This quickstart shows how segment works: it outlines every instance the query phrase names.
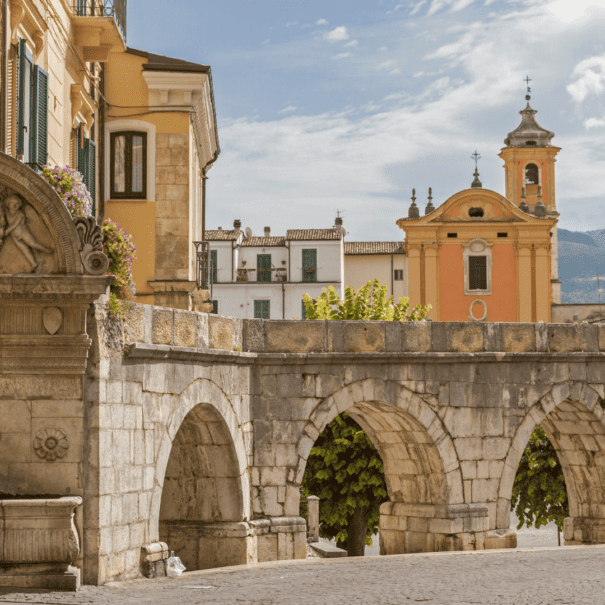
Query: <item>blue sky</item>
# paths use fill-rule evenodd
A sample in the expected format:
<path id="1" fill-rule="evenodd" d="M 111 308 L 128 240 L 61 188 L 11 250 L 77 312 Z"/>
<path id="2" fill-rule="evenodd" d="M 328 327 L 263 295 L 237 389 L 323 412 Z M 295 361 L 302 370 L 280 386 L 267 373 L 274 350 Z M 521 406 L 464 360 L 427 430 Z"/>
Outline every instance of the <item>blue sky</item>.
<path id="1" fill-rule="evenodd" d="M 342 210 L 349 240 L 393 240 L 403 238 L 394 221 L 406 215 L 413 186 L 423 209 L 430 186 L 437 205 L 471 184 L 474 166 L 470 156 L 477 149 L 482 157 L 479 164 L 483 186 L 504 193 L 504 172 L 498 155 L 506 135 L 518 125 L 525 94 L 524 76 L 532 77 L 532 102 L 539 123 L 557 134 L 552 142 L 562 148 L 556 165 L 557 199 L 561 227 L 578 230 L 605 228 L 605 0 L 414 0 L 234 1 L 209 2 L 178 0 L 170 12 L 160 0 L 130 0 L 128 7 L 128 44 L 133 47 L 211 65 L 222 153 L 209 175 L 207 225 L 229 228 L 237 217 L 258 235 L 266 224 L 277 235 L 289 228 L 331 227 L 337 209 Z"/>

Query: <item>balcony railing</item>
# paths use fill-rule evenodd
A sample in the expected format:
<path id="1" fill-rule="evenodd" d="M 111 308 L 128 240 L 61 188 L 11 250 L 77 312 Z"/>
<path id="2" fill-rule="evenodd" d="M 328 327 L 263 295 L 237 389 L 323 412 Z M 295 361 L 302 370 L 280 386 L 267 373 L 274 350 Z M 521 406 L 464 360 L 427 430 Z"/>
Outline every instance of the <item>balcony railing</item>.
<path id="1" fill-rule="evenodd" d="M 203 290 L 209 290 L 212 294 L 212 284 L 217 281 L 217 268 L 213 266 L 210 250 L 210 243 L 207 241 L 195 241 L 193 242 L 196 252 L 196 279 L 197 287 Z"/>
<path id="2" fill-rule="evenodd" d="M 90 16 L 113 17 L 125 41 L 126 40 L 127 10 L 127 0 L 74 0 L 74 12 L 79 16 Z"/>

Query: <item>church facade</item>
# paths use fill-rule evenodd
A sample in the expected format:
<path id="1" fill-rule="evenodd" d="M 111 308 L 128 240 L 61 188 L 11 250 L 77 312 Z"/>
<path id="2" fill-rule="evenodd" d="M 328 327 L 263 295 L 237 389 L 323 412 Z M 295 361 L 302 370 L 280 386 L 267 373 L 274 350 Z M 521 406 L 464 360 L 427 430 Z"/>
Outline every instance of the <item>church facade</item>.
<path id="1" fill-rule="evenodd" d="M 560 282 L 558 278 L 556 229 L 558 216 L 555 198 L 555 158 L 560 149 L 550 143 L 555 134 L 541 127 L 535 120 L 536 111 L 528 104 L 521 112 L 522 123 L 509 134 L 499 156 L 504 160 L 506 196 L 482 187 L 477 170 L 470 189 L 458 192 L 436 209 L 430 199 L 422 217 L 413 195 L 408 217 L 396 221 L 404 232 L 408 261 L 408 289 L 411 305 L 431 305 L 430 317 L 437 321 L 544 322 L 551 321 L 551 304 L 560 302 Z"/>

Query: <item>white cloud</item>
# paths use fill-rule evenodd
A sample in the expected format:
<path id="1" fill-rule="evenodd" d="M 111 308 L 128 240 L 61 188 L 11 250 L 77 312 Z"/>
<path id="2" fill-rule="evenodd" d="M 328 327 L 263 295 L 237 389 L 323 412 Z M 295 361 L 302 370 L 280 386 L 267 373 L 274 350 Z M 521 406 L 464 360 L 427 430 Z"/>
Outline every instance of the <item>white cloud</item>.
<path id="1" fill-rule="evenodd" d="M 562 23 L 572 23 L 581 19 L 596 18 L 605 16 L 605 6 L 602 1 L 596 0 L 565 0 L 556 0 L 548 2 L 547 9 L 550 14 Z"/>
<path id="2" fill-rule="evenodd" d="M 383 46 L 378 49 L 381 51 L 387 51 L 388 49 L 388 47 L 384 46 Z"/>
<path id="3" fill-rule="evenodd" d="M 402 72 L 401 71 L 399 68 L 398 68 L 396 68 L 389 72 L 389 75 L 396 75 Z"/>
<path id="4" fill-rule="evenodd" d="M 328 23 L 328 21 L 327 20 L 322 18 L 323 19 L 319 19 L 316 23 L 316 25 L 327 25 Z"/>
<path id="5" fill-rule="evenodd" d="M 605 118 L 601 119 L 595 118 L 589 118 L 591 119 L 587 119 L 584 123 L 586 130 L 589 130 L 593 128 L 605 127 Z"/>
<path id="6" fill-rule="evenodd" d="M 271 39 L 267 39 L 265 40 L 260 44 L 264 45 L 269 44 L 270 40 Z"/>
<path id="7" fill-rule="evenodd" d="M 404 93 L 393 93 L 388 95 L 383 98 L 384 101 L 393 100 L 397 100 L 405 98 L 409 96 L 408 94 Z"/>
<path id="8" fill-rule="evenodd" d="M 286 25 L 286 27 L 288 27 L 292 26 L 297 25 L 298 22 L 287 22 Z"/>
<path id="9" fill-rule="evenodd" d="M 343 41 L 348 39 L 349 37 L 346 26 L 339 26 L 334 29 L 328 32 L 324 35 L 325 39 L 331 42 L 338 41 Z"/>
<path id="10" fill-rule="evenodd" d="M 426 0 L 420 0 L 413 8 L 411 12 L 410 11 L 410 16 L 412 16 L 419 12 L 420 8 L 426 3 Z"/>
<path id="11" fill-rule="evenodd" d="M 351 56 L 351 53 L 340 53 L 332 57 L 334 59 L 342 59 Z"/>
<path id="12" fill-rule="evenodd" d="M 379 64 L 377 67 L 379 69 L 387 69 L 391 68 L 395 65 L 395 61 L 391 60 L 388 60 L 384 62 Z"/>
<path id="13" fill-rule="evenodd" d="M 296 106 L 290 105 L 285 108 L 279 111 L 278 113 L 281 114 L 290 113 L 296 110 L 297 108 Z"/>
<path id="14" fill-rule="evenodd" d="M 351 40 L 351 41 L 345 44 L 344 46 L 347 47 L 354 47 L 358 45 L 358 41 L 356 40 Z"/>
<path id="15" fill-rule="evenodd" d="M 579 76 L 578 79 L 567 86 L 567 91 L 578 104 L 582 103 L 591 92 L 597 95 L 601 95 L 605 90 L 605 54 L 598 56 L 593 56 L 578 63 L 574 69 L 574 75 Z"/>

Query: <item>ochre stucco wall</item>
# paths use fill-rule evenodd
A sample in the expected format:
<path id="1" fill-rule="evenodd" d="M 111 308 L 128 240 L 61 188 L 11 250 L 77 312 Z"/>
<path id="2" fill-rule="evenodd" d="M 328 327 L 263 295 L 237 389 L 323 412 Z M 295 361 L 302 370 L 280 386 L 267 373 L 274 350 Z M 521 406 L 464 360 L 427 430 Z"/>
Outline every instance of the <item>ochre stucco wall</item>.
<path id="1" fill-rule="evenodd" d="M 356 291 L 370 280 L 378 279 L 380 283 L 388 286 L 388 295 L 394 295 L 396 299 L 406 295 L 405 287 L 406 279 L 405 255 L 401 254 L 389 255 L 391 254 L 376 255 L 371 254 L 367 255 L 345 255 L 345 286 L 352 286 Z M 392 281 L 391 264 L 391 259 L 393 255 L 393 270 L 398 269 L 404 270 L 404 281 Z"/>
<path id="2" fill-rule="evenodd" d="M 500 322 L 517 322 L 517 309 L 516 262 L 512 243 L 501 244 L 495 243 L 492 248 L 492 295 L 464 295 L 464 281 L 463 248 L 460 242 L 442 245 L 439 258 L 439 321 L 460 321 L 468 317 L 471 302 L 477 299 L 483 300 L 487 306 L 489 321 Z M 475 316 L 479 313 L 481 309 L 474 309 Z M 491 237 L 485 236 L 488 242 L 493 241 Z"/>

